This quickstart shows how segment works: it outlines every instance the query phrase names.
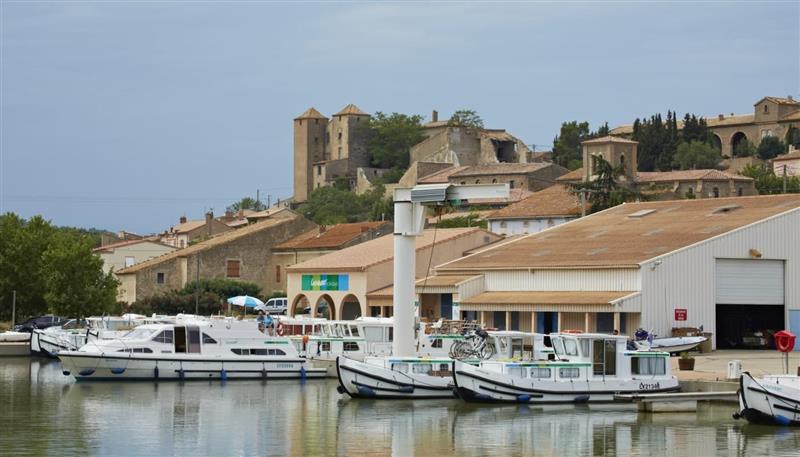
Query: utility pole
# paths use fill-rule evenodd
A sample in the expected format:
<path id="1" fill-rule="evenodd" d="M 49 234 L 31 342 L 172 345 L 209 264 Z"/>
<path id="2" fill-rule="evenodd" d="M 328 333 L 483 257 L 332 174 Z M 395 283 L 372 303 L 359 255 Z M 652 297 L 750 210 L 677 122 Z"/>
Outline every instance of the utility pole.
<path id="1" fill-rule="evenodd" d="M 15 323 L 15 318 L 16 298 L 16 290 L 13 290 L 12 295 L 12 323 L 11 321 L 12 330 Z"/>
<path id="2" fill-rule="evenodd" d="M 198 254 L 196 257 L 196 275 L 195 298 L 195 316 L 199 315 L 199 290 L 200 286 L 199 281 L 199 275 L 200 259 Z"/>
<path id="3" fill-rule="evenodd" d="M 785 163 L 783 166 L 783 192 L 784 194 L 787 193 L 787 166 Z"/>
<path id="4" fill-rule="evenodd" d="M 260 202 L 260 191 L 261 190 L 257 189 L 256 208 Z"/>

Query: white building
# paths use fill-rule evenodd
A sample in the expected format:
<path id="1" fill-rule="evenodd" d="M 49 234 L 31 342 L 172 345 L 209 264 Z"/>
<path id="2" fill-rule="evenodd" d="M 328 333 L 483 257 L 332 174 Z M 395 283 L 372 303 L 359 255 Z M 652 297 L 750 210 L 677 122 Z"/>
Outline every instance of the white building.
<path id="1" fill-rule="evenodd" d="M 581 216 L 581 206 L 579 197 L 569 191 L 565 185 L 557 184 L 537 192 L 526 198 L 499 210 L 488 216 L 489 228 L 492 232 L 505 235 L 514 235 L 534 233 L 566 222 Z"/>
<path id="2" fill-rule="evenodd" d="M 175 250 L 177 248 L 152 240 L 140 239 L 138 240 L 130 240 L 106 245 L 94 249 L 93 252 L 99 255 L 104 263 L 103 268 L 106 273 L 112 270 L 116 272 L 125 268 Z"/>
<path id="3" fill-rule="evenodd" d="M 789 176 L 800 176 L 800 150 L 795 150 L 781 156 L 779 156 L 773 159 L 773 169 L 776 176 L 783 177 L 784 175 Z"/>
<path id="4" fill-rule="evenodd" d="M 462 314 L 482 320 L 488 326 L 544 332 L 569 329 L 609 332 L 616 329 L 631 335 L 638 326 L 666 336 L 676 327 L 702 327 L 712 333 L 715 347 L 742 346 L 746 338 L 759 331 L 768 336 L 772 331 L 788 328 L 800 334 L 800 194 L 638 203 L 621 205 L 541 232 L 525 236 L 436 267 L 437 275 L 481 276 L 455 286 Z"/>

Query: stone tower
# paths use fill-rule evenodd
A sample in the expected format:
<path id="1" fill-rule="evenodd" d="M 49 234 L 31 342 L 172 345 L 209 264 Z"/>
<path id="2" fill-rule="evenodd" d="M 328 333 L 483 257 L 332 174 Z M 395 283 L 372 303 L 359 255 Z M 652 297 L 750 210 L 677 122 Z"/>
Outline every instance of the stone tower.
<path id="1" fill-rule="evenodd" d="M 619 137 L 611 136 L 607 136 L 582 142 L 583 156 L 583 181 L 591 181 L 595 175 L 593 168 L 593 163 L 592 156 L 599 156 L 615 167 L 624 164 L 625 174 L 628 182 L 633 182 L 638 167 L 637 156 L 638 142 Z"/>
<path id="2" fill-rule="evenodd" d="M 327 141 L 326 134 L 329 123 L 328 118 L 312 107 L 294 119 L 294 136 L 293 140 L 294 146 L 294 201 L 297 203 L 306 201 L 313 188 L 313 164 L 328 159 L 325 154 Z"/>
<path id="3" fill-rule="evenodd" d="M 358 167 L 369 167 L 369 159 L 364 132 L 364 128 L 371 117 L 353 104 L 349 104 L 341 110 L 333 115 L 328 125 L 328 139 L 329 137 L 327 160 L 334 161 L 348 159 L 347 168 L 348 174 L 354 174 Z"/>

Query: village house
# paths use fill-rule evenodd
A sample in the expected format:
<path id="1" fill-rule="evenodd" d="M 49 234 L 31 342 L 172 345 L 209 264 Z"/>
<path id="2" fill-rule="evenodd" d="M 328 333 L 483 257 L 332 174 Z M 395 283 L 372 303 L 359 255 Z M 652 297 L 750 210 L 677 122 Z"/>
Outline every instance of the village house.
<path id="1" fill-rule="evenodd" d="M 614 330 L 631 335 L 639 326 L 668 337 L 676 327 L 702 327 L 713 336 L 714 347 L 745 347 L 768 344 L 771 333 L 786 328 L 800 333 L 800 282 L 791 279 L 800 277 L 800 237 L 796 236 L 800 221 L 800 194 L 627 203 L 546 230 L 511 240 L 436 267 L 436 284 L 452 284 L 442 291 L 456 296 L 462 318 L 475 319 L 490 327 L 546 333 L 563 330 L 609 333 Z M 423 293 L 418 300 L 427 300 Z"/>
<path id="2" fill-rule="evenodd" d="M 496 211 L 487 216 L 490 231 L 507 236 L 534 233 L 569 221 L 581 216 L 582 209 L 580 199 L 577 194 L 566 186 L 558 184 L 536 192 L 524 199 Z"/>
<path id="3" fill-rule="evenodd" d="M 330 319 L 353 319 L 359 316 L 392 316 L 392 305 L 391 294 L 386 295 L 385 290 L 393 282 L 393 236 L 390 234 L 290 266 L 287 270 L 289 315 L 309 313 L 315 316 L 321 315 Z M 458 258 L 471 249 L 497 241 L 502 237 L 479 228 L 454 228 L 450 229 L 427 229 L 416 240 L 416 276 L 424 279 L 430 272 L 429 268 L 437 264 Z M 446 299 L 435 302 L 437 306 L 448 306 Z"/>
<path id="4" fill-rule="evenodd" d="M 392 222 L 377 221 L 340 224 L 329 227 L 319 226 L 275 246 L 272 250 L 276 287 L 282 290 L 286 290 L 286 278 L 287 270 L 290 266 L 320 257 L 326 254 L 339 250 L 383 236 L 392 232 Z"/>
<path id="5" fill-rule="evenodd" d="M 758 195 L 752 178 L 712 169 L 680 170 L 661 172 L 637 172 L 637 154 L 638 142 L 614 136 L 608 136 L 582 142 L 584 166 L 559 177 L 557 181 L 564 184 L 576 184 L 593 180 L 596 176 L 592 157 L 597 156 L 602 158 L 613 166 L 624 165 L 625 174 L 624 181 L 631 183 L 641 192 L 657 199 L 694 198 L 716 198 L 734 196 L 745 196 Z"/>
<path id="6" fill-rule="evenodd" d="M 800 150 L 792 150 L 790 153 L 776 157 L 773 161 L 773 169 L 776 176 L 800 176 Z"/>
<path id="7" fill-rule="evenodd" d="M 109 244 L 93 249 L 93 252 L 99 256 L 103 261 L 103 270 L 107 273 L 111 271 L 117 272 L 123 269 L 158 256 L 174 251 L 176 247 L 164 244 L 154 239 L 138 239 Z"/>
<path id="8" fill-rule="evenodd" d="M 212 212 L 207 212 L 204 220 L 187 220 L 186 216 L 181 216 L 178 225 L 172 227 L 166 232 L 161 235 L 160 241 L 165 244 L 178 248 L 184 248 L 197 241 L 209 238 L 214 235 L 225 232 L 232 229 L 227 224 L 215 219 Z"/>
<path id="9" fill-rule="evenodd" d="M 196 279 L 213 279 L 218 278 L 245 281 L 257 284 L 265 295 L 281 289 L 275 276 L 272 252 L 273 247 L 315 227 L 314 223 L 293 211 L 287 210 L 276 213 L 271 217 L 235 230 L 230 230 L 189 246 L 120 270 L 117 275 L 120 280 L 122 301 L 130 303 L 155 294 L 183 288 L 187 283 Z"/>

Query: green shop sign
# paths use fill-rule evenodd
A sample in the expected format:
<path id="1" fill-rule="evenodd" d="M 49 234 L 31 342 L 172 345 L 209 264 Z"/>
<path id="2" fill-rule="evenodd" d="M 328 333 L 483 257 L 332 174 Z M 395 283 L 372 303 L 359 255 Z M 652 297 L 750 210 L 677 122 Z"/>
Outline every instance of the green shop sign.
<path id="1" fill-rule="evenodd" d="M 349 275 L 345 274 L 339 275 L 302 275 L 302 291 L 316 291 L 320 290 L 331 291 L 345 291 L 349 290 Z"/>

